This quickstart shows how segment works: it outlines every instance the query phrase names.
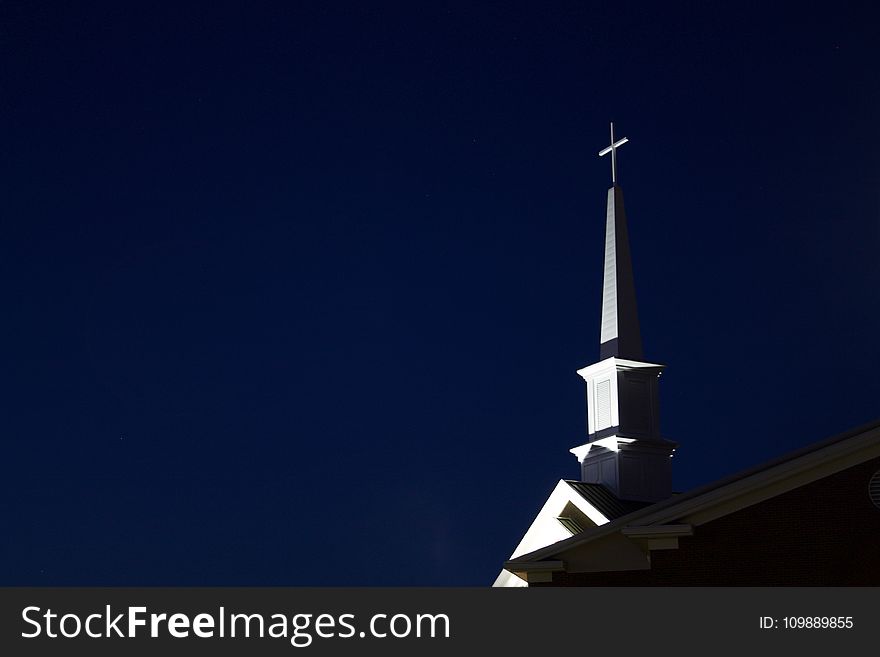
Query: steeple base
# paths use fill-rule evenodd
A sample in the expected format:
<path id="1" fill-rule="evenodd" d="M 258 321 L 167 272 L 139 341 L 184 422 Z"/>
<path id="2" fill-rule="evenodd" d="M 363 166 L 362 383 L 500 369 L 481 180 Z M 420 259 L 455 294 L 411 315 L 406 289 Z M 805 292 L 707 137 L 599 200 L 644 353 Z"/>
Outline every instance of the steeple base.
<path id="1" fill-rule="evenodd" d="M 604 485 L 620 499 L 637 501 L 654 502 L 668 498 L 672 495 L 671 472 L 671 458 L 677 443 L 662 439 L 641 439 L 615 435 L 590 442 L 570 450 L 579 460 L 581 467 L 581 480 L 586 483 L 596 483 Z"/>

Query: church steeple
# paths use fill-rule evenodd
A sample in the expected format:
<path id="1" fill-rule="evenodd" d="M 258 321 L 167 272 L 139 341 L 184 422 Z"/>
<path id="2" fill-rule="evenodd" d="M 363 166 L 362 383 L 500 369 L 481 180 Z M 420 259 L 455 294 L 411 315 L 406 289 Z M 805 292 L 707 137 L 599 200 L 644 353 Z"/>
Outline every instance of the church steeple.
<path id="1" fill-rule="evenodd" d="M 627 224 L 621 187 L 617 184 L 617 149 L 628 141 L 627 137 L 615 142 L 612 122 L 611 127 L 611 145 L 599 152 L 600 156 L 610 153 L 612 164 L 612 184 L 607 197 L 604 273 L 600 343 L 600 361 L 578 371 L 587 385 L 587 443 L 571 450 L 581 463 L 581 479 L 586 482 L 603 484 L 621 499 L 655 501 L 671 495 L 670 457 L 677 444 L 660 437 L 658 381 L 663 365 L 643 361 L 642 346 L 636 302 Z"/>

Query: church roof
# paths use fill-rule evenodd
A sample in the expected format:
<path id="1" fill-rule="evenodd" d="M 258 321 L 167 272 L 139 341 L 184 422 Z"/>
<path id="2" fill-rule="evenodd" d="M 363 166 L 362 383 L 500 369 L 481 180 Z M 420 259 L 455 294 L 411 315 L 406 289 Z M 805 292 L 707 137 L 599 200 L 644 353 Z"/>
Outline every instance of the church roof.
<path id="1" fill-rule="evenodd" d="M 569 480 L 565 480 L 568 485 L 606 517 L 611 521 L 644 508 L 652 503 L 624 500 L 619 499 L 607 488 L 601 484 Z"/>
<path id="2" fill-rule="evenodd" d="M 562 564 L 561 561 L 548 561 L 572 554 L 572 550 L 587 549 L 589 543 L 616 533 L 628 535 L 669 531 L 680 532 L 799 487 L 880 455 L 880 420 L 835 436 L 782 456 L 763 464 L 662 501 L 647 505 L 627 515 L 618 517 L 603 525 L 586 530 L 569 538 L 510 560 L 505 565 L 505 569 L 513 572 L 521 570 L 536 562 Z"/>

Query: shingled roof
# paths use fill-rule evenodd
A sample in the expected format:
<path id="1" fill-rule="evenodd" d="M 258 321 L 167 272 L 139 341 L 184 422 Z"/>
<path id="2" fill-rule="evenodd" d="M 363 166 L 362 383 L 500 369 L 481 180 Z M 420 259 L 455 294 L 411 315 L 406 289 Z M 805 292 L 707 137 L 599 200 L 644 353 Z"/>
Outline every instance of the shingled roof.
<path id="1" fill-rule="evenodd" d="M 565 480 L 568 485 L 593 506 L 609 520 L 613 520 L 648 506 L 653 503 L 624 500 L 618 499 L 611 491 L 601 484 L 569 480 Z"/>

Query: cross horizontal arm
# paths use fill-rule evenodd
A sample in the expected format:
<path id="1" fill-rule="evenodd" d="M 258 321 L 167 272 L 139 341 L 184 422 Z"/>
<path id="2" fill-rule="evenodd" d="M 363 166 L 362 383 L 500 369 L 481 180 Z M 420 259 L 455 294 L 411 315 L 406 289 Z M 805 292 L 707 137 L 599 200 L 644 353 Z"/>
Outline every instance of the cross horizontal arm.
<path id="1" fill-rule="evenodd" d="M 603 149 L 599 152 L 599 156 L 602 156 L 610 152 L 614 149 L 619 147 L 623 144 L 628 142 L 628 138 L 624 138 Z"/>

